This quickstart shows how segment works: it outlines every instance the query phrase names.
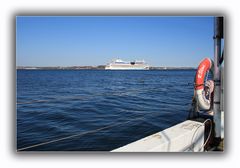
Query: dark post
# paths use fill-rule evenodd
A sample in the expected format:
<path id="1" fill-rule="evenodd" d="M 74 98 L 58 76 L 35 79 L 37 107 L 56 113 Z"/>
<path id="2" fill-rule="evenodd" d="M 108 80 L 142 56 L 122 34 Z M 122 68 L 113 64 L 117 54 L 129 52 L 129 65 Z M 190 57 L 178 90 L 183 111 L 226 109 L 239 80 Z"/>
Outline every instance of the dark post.
<path id="1" fill-rule="evenodd" d="M 214 114 L 215 132 L 215 136 L 216 138 L 220 138 L 221 136 L 221 114 L 220 107 L 221 89 L 221 72 L 220 68 L 221 52 L 221 39 L 223 39 L 223 17 L 215 17 L 214 24 L 214 93 L 213 110 Z"/>

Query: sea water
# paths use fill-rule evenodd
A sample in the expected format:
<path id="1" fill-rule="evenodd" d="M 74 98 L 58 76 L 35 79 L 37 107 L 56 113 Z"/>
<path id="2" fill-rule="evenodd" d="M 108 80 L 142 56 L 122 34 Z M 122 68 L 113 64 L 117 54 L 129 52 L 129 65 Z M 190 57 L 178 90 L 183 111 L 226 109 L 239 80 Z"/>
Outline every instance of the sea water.
<path id="1" fill-rule="evenodd" d="M 117 71 L 95 70 L 17 70 L 17 103 L 16 115 L 17 149 L 24 149 L 25 147 L 34 146 L 24 150 L 37 151 L 109 151 L 127 144 L 154 133 L 161 131 L 186 119 L 190 108 L 193 94 L 193 86 L 195 70 L 163 70 Z M 65 139 L 64 137 L 70 137 Z"/>

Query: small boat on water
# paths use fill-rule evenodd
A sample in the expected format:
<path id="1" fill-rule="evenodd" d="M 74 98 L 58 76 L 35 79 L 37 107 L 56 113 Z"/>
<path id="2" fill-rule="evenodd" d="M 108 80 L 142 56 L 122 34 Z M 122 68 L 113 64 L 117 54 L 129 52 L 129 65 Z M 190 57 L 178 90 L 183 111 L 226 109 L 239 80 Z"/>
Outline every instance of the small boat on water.
<path id="1" fill-rule="evenodd" d="M 106 65 L 105 69 L 108 70 L 149 70 L 149 65 L 144 62 L 146 61 L 142 60 L 137 60 L 129 62 L 128 61 L 124 61 L 120 59 L 116 59 L 110 62 L 110 63 Z"/>

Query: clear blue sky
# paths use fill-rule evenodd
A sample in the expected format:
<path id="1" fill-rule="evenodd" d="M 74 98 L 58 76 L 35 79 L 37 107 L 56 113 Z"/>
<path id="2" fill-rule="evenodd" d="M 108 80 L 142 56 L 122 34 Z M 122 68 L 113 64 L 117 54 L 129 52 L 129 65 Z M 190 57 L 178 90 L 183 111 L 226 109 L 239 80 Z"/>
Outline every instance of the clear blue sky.
<path id="1" fill-rule="evenodd" d="M 127 61 L 138 59 L 143 59 L 152 66 L 190 66 L 197 67 L 200 60 L 206 57 L 213 58 L 213 17 L 121 17 L 80 17 L 59 17 L 51 17 L 47 16 L 43 17 L 19 16 L 16 19 L 16 52 L 17 66 L 54 66 L 97 65 L 104 65 L 114 58 L 120 58 Z"/>

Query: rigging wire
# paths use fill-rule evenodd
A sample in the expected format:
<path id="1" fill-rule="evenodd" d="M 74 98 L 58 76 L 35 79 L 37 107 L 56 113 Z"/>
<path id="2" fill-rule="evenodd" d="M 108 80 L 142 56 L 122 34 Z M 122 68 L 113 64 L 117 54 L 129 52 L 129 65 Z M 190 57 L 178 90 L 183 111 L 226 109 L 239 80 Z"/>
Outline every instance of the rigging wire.
<path id="1" fill-rule="evenodd" d="M 104 130 L 114 127 L 129 123 L 135 121 L 140 120 L 144 120 L 146 116 L 147 115 L 142 115 L 144 116 L 141 116 L 137 118 L 131 119 L 124 122 L 120 122 L 106 126 L 93 130 L 88 131 L 72 135 L 56 139 L 40 143 L 17 149 L 17 151 L 22 151 L 36 147 L 37 147 L 53 143 L 69 139 L 77 137 L 79 137 L 89 134 L 98 132 Z M 157 113 L 154 115 L 148 114 L 148 116 L 155 117 L 159 115 L 159 113 Z M 135 117 L 137 117 L 136 115 Z"/>
<path id="2" fill-rule="evenodd" d="M 49 144 L 56 142 L 58 142 L 64 140 L 73 138 L 82 136 L 88 134 L 94 133 L 100 131 L 113 127 L 121 125 L 126 124 L 133 121 L 140 120 L 144 119 L 144 117 L 141 117 L 137 118 L 131 120 L 127 120 L 129 121 L 114 124 L 103 127 L 97 129 L 84 132 L 72 135 L 65 137 L 60 138 L 48 141 L 36 144 L 21 148 L 17 149 L 17 151 L 22 151 L 36 147 L 37 147 Z"/>

